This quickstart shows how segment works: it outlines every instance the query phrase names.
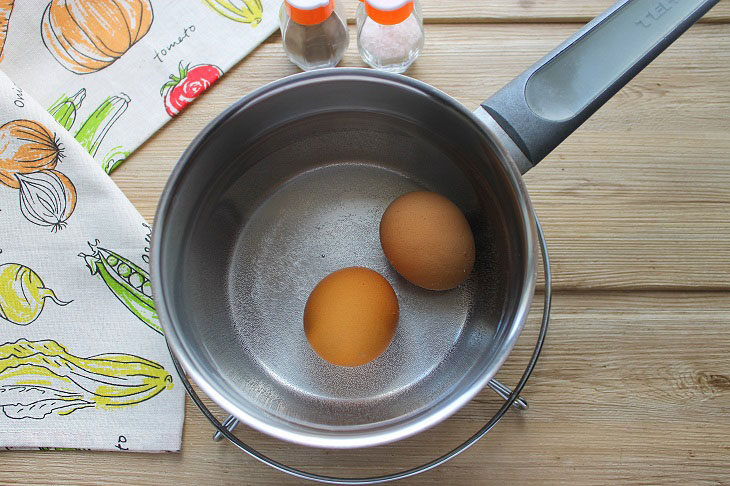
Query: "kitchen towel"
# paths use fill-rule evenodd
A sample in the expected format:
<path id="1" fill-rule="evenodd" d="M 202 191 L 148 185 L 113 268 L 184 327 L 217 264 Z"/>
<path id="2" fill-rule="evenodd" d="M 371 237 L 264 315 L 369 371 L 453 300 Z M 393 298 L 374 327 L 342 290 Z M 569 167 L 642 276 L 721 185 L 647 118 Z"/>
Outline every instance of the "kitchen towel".
<path id="1" fill-rule="evenodd" d="M 180 448 L 184 409 L 184 390 L 173 367 L 152 301 L 148 271 L 150 227 L 106 174 L 166 121 L 177 114 L 229 68 L 276 29 L 278 1 L 262 0 L 0 0 L 0 287 L 0 448 L 71 448 L 125 451 L 172 451 Z"/>
<path id="2" fill-rule="evenodd" d="M 51 115 L 5 75 L 0 73 L 0 326 L 0 447 L 19 448 L 35 447 L 154 451 L 179 449 L 183 419 L 184 391 L 174 370 L 152 302 L 148 270 L 149 227 L 130 202 L 77 141 L 55 121 Z"/>
<path id="3" fill-rule="evenodd" d="M 213 83 L 228 69 L 245 56 L 278 28 L 278 10 L 282 0 L 15 0 L 0 0 L 0 68 L 18 85 L 52 114 L 102 166 L 106 172 L 111 172 L 131 152 Z"/>

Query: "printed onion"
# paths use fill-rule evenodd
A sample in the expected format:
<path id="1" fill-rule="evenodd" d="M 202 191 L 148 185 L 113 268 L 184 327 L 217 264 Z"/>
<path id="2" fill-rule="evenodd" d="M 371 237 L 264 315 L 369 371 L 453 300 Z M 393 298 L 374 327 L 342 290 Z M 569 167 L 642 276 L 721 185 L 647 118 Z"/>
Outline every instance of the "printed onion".
<path id="1" fill-rule="evenodd" d="M 53 133 L 39 123 L 28 120 L 15 120 L 4 124 L 0 128 L 0 182 L 17 190 L 20 186 L 16 176 L 20 174 L 26 174 L 46 169 L 54 169 L 62 155 L 62 151 Z"/>
<path id="2" fill-rule="evenodd" d="M 16 177 L 20 185 L 20 205 L 22 214 L 31 222 L 40 226 L 50 226 L 53 232 L 64 227 L 68 219 L 74 211 L 76 204 L 76 191 L 72 182 L 61 172 L 54 170 L 43 170 L 28 174 L 17 174 Z"/>

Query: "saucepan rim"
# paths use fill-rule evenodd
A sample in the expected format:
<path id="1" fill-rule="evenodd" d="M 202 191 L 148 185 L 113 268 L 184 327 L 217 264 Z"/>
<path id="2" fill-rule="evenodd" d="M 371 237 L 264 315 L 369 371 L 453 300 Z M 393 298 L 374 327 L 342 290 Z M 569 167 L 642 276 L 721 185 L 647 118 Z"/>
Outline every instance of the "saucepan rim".
<path id="1" fill-rule="evenodd" d="M 247 425 L 278 439 L 309 446 L 329 448 L 358 448 L 379 445 L 403 439 L 425 430 L 446 419 L 467 403 L 487 385 L 504 363 L 511 352 L 527 319 L 536 285 L 537 233 L 532 204 L 520 173 L 507 151 L 495 135 L 485 128 L 478 118 L 452 97 L 426 83 L 401 75 L 360 68 L 333 68 L 296 74 L 280 79 L 255 90 L 234 103 L 209 123 L 190 143 L 171 172 L 159 202 L 152 231 L 150 268 L 154 302 L 170 350 L 190 377 L 213 401 Z M 225 390 L 211 384 L 192 357 L 189 346 L 177 331 L 178 323 L 173 322 L 166 299 L 165 286 L 162 281 L 162 258 L 158 258 L 166 226 L 167 216 L 171 209 L 181 180 L 190 166 L 194 164 L 197 152 L 216 131 L 248 106 L 284 90 L 296 89 L 298 86 L 330 80 L 342 81 L 348 78 L 355 80 L 391 84 L 401 88 L 413 89 L 457 111 L 473 124 L 475 129 L 483 133 L 503 166 L 517 199 L 525 237 L 523 241 L 524 273 L 521 277 L 524 284 L 520 292 L 514 316 L 497 357 L 464 392 L 441 400 L 441 404 L 413 417 L 407 415 L 403 420 L 393 419 L 384 426 L 375 422 L 371 428 L 365 427 L 334 434 L 329 430 L 310 428 L 287 428 L 285 421 L 280 425 L 268 422 L 245 411 L 226 396 Z"/>

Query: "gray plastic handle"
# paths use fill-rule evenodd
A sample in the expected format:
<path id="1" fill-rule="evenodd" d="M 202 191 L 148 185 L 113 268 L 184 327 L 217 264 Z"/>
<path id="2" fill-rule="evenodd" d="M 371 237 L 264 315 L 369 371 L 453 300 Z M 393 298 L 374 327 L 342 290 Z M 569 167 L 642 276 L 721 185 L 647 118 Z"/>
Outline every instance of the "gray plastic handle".
<path id="1" fill-rule="evenodd" d="M 523 153 L 532 166 L 536 165 L 667 47 L 716 4 L 720 0 L 620 0 L 606 11 L 483 103 L 482 107 L 490 114 Z"/>

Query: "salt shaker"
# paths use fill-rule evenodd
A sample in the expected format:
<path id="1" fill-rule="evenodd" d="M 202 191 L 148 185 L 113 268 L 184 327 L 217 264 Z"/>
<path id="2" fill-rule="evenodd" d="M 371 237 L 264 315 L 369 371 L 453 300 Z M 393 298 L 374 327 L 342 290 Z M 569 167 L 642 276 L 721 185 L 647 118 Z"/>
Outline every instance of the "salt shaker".
<path id="1" fill-rule="evenodd" d="M 419 0 L 360 0 L 357 12 L 357 31 L 358 49 L 363 60 L 369 65 L 374 68 L 396 73 L 404 73 L 418 56 L 424 45 L 424 32 Z"/>
<path id="2" fill-rule="evenodd" d="M 309 70 L 335 66 L 342 60 L 349 43 L 349 37 L 346 20 L 341 8 L 334 0 L 284 0 L 280 10 L 280 24 L 284 48 L 290 60 L 304 71 Z"/>

